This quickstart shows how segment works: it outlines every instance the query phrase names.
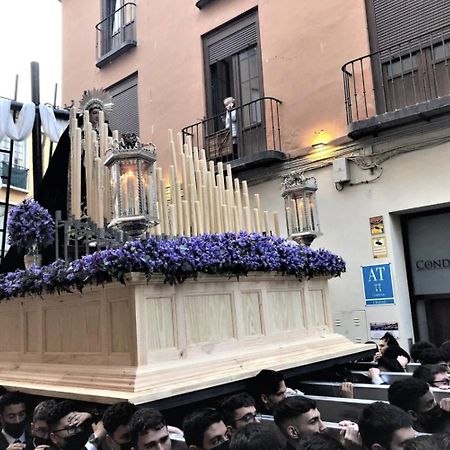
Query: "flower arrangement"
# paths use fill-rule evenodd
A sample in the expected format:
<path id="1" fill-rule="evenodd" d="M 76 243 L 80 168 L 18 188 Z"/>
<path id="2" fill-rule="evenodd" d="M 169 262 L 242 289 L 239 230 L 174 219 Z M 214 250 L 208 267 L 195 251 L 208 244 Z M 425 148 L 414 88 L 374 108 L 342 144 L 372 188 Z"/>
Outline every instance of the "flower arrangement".
<path id="1" fill-rule="evenodd" d="M 296 276 L 299 280 L 316 276 L 338 276 L 345 271 L 345 262 L 339 257 L 323 249 L 313 250 L 308 247 L 299 247 L 280 237 L 243 232 L 237 233 L 228 232 L 223 234 L 207 234 L 190 238 L 184 237 L 169 240 L 151 237 L 147 240 L 137 240 L 128 242 L 119 248 L 102 250 L 74 261 L 67 265 L 61 259 L 45 267 L 32 266 L 29 270 L 20 270 L 2 275 L 0 279 L 0 298 L 5 298 L 46 293 L 69 291 L 75 288 L 81 291 L 87 284 L 101 284 L 114 281 L 125 283 L 125 274 L 132 272 L 143 272 L 149 280 L 153 273 L 162 273 L 166 282 L 173 284 L 180 283 L 190 278 L 194 280 L 199 273 L 216 274 L 231 277 L 245 276 L 252 271 L 277 272 Z"/>
<path id="2" fill-rule="evenodd" d="M 26 199 L 10 211 L 7 224 L 9 236 L 8 237 L 8 243 L 17 246 L 19 250 L 26 249 L 35 251 L 39 248 L 50 246 L 54 241 L 55 223 L 48 210 L 44 208 L 37 202 L 32 199 Z"/>

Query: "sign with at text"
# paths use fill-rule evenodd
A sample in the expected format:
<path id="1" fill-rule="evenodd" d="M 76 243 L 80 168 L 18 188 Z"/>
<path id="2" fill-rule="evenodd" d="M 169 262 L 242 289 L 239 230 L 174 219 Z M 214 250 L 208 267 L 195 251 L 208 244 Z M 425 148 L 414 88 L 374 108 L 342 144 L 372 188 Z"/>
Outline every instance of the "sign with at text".
<path id="1" fill-rule="evenodd" d="M 383 264 L 365 266 L 361 266 L 365 300 L 366 306 L 381 305 L 387 305 L 394 304 L 394 297 L 391 268 L 391 263 Z"/>

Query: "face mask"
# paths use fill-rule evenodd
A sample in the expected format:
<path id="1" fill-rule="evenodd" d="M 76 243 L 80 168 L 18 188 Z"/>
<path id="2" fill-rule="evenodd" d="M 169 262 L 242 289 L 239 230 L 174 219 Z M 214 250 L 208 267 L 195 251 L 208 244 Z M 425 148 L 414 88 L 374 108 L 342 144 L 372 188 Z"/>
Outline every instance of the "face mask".
<path id="1" fill-rule="evenodd" d="M 51 446 L 53 445 L 52 441 L 50 439 L 42 438 L 37 436 L 33 438 L 33 443 L 35 448 L 36 447 L 42 445 L 46 445 Z"/>
<path id="2" fill-rule="evenodd" d="M 223 442 L 217 446 L 213 447 L 213 450 L 228 450 L 229 448 L 230 441 L 228 440 Z"/>
<path id="3" fill-rule="evenodd" d="M 424 432 L 431 433 L 437 432 L 444 431 L 442 428 L 444 424 L 443 423 L 448 415 L 445 411 L 440 408 L 439 404 L 436 404 L 434 407 L 425 413 L 421 413 L 418 417 L 418 421 L 420 425 Z"/>
<path id="4" fill-rule="evenodd" d="M 23 434 L 25 427 L 25 423 L 23 420 L 22 422 L 16 423 L 4 423 L 4 429 L 6 433 L 13 437 L 17 439 L 18 438 Z"/>
<path id="5" fill-rule="evenodd" d="M 82 431 L 78 433 L 71 436 L 69 436 L 64 439 L 65 443 L 64 450 L 79 450 L 83 448 L 88 441 L 89 437 L 89 436 L 93 433 L 88 430 L 84 431 Z"/>

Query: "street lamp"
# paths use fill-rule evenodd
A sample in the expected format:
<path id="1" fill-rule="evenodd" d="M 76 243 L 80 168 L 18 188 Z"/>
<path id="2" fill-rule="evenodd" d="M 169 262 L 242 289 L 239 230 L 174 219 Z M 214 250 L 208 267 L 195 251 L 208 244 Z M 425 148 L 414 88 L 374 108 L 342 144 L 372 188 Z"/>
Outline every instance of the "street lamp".
<path id="1" fill-rule="evenodd" d="M 292 172 L 284 177 L 282 188 L 282 196 L 285 200 L 285 205 L 287 228 L 289 238 L 302 245 L 310 246 L 312 242 L 320 233 L 315 194 L 317 190 L 317 180 L 313 177 L 305 177 L 303 172 Z"/>
<path id="2" fill-rule="evenodd" d="M 154 164 L 156 160 L 156 147 L 152 144 L 141 144 L 135 133 L 125 133 L 119 142 L 114 141 L 111 149 L 107 154 L 104 164 L 109 168 L 111 176 L 111 187 L 113 218 L 108 227 L 119 227 L 132 238 L 139 237 L 150 227 L 158 223 L 156 207 L 156 187 L 154 173 Z"/>

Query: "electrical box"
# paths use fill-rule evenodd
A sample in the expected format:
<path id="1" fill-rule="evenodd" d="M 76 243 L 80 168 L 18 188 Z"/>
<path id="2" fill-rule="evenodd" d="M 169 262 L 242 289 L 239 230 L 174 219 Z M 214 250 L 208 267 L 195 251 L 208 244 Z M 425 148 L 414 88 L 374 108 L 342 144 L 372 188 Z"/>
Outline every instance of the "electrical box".
<path id="1" fill-rule="evenodd" d="M 368 339 L 368 335 L 366 315 L 366 310 L 354 310 L 352 311 L 337 311 L 334 315 L 334 331 L 345 336 L 354 342 L 359 343 L 365 343 Z"/>
<path id="2" fill-rule="evenodd" d="M 341 158 L 333 160 L 333 177 L 335 183 L 342 183 L 350 181 L 350 169 L 349 162 L 347 158 Z"/>

